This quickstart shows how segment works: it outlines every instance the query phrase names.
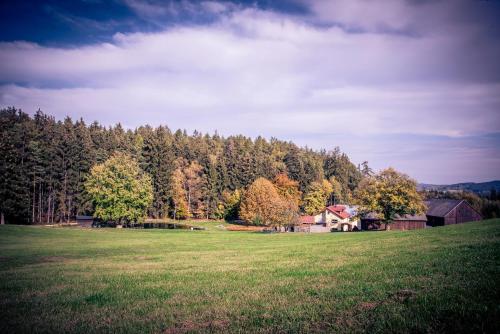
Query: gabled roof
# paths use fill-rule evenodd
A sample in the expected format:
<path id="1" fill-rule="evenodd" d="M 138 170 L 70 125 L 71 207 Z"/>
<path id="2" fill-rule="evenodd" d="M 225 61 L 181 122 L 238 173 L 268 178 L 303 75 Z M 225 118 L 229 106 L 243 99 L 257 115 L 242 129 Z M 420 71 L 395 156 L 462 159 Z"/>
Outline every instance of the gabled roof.
<path id="1" fill-rule="evenodd" d="M 343 219 L 349 218 L 350 216 L 351 215 L 347 212 L 343 210 L 345 210 L 345 206 L 339 205 L 334 205 L 326 208 L 326 210 L 330 211 L 332 213 Z"/>
<path id="2" fill-rule="evenodd" d="M 299 223 L 304 224 L 312 224 L 316 223 L 314 221 L 314 216 L 300 216 L 299 219 Z"/>
<path id="3" fill-rule="evenodd" d="M 431 199 L 424 202 L 428 207 L 426 215 L 436 217 L 444 217 L 451 211 L 460 204 L 464 200 L 450 199 Z"/>
<path id="4" fill-rule="evenodd" d="M 332 205 L 327 207 L 328 209 L 340 212 L 344 211 L 346 208 L 346 206 L 342 205 Z"/>

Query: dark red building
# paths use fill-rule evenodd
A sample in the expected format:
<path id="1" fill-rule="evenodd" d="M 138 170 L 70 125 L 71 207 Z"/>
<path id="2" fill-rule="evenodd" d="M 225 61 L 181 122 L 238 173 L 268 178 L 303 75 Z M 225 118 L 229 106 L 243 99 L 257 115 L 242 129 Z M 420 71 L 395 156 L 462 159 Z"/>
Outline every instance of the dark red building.
<path id="1" fill-rule="evenodd" d="M 425 215 L 405 215 L 403 216 L 396 216 L 393 221 L 390 225 L 389 229 L 394 230 L 406 230 L 421 229 L 426 227 L 427 219 Z M 371 213 L 361 218 L 361 230 L 385 230 L 386 226 L 385 222 L 381 219 L 374 213 Z"/>
<path id="2" fill-rule="evenodd" d="M 427 206 L 427 217 L 428 225 L 435 226 L 442 226 L 482 220 L 481 214 L 474 209 L 466 200 L 442 199 L 432 199 L 425 202 Z"/>

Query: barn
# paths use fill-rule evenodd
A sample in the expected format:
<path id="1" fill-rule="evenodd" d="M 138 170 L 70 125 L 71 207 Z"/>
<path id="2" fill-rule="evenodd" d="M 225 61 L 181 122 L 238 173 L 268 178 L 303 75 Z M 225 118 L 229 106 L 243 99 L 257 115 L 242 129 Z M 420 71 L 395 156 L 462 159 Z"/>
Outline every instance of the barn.
<path id="1" fill-rule="evenodd" d="M 407 230 L 420 229 L 425 228 L 427 223 L 427 219 L 426 215 L 406 215 L 402 216 L 396 215 L 393 221 L 390 225 L 389 229 L 394 230 Z M 386 230 L 386 225 L 380 217 L 374 213 L 369 213 L 361 218 L 361 230 Z"/>
<path id="2" fill-rule="evenodd" d="M 425 202 L 427 208 L 427 216 L 428 224 L 432 226 L 442 226 L 462 223 L 482 220 L 481 214 L 474 209 L 467 201 L 456 199 L 432 199 Z"/>

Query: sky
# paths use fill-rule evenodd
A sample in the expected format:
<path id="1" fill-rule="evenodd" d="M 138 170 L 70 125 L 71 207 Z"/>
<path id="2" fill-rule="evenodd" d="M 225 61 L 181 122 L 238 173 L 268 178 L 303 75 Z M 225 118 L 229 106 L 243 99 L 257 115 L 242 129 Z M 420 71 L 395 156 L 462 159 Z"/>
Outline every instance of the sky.
<path id="1" fill-rule="evenodd" d="M 424 183 L 444 184 L 470 181 L 479 182 L 500 179 L 500 19 L 500 0 L 386 0 L 192 1 L 121 0 L 25 1 L 3 0 L 0 4 L 0 108 L 13 106 L 31 114 L 39 109 L 62 120 L 65 116 L 111 125 L 119 122 L 128 129 L 147 124 L 219 134 L 274 137 L 312 148 L 329 150 L 338 146 L 357 164 L 366 160 L 375 171 L 391 166 Z"/>

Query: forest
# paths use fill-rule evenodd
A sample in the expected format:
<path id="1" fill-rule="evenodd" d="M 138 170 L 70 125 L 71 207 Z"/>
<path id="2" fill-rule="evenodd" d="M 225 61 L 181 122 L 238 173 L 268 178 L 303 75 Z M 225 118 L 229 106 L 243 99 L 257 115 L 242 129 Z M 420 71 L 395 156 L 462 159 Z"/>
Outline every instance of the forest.
<path id="1" fill-rule="evenodd" d="M 105 161 L 117 152 L 125 153 L 137 161 L 141 169 L 151 177 L 153 192 L 153 200 L 147 211 L 148 216 L 154 218 L 221 218 L 231 216 L 231 208 L 227 204 L 235 201 L 243 190 L 260 177 L 273 181 L 283 174 L 296 183 L 302 195 L 327 179 L 336 187 L 332 201 L 349 201 L 354 191 L 364 175 L 371 173 L 367 163 L 357 166 L 337 147 L 330 150 L 315 150 L 273 138 L 269 140 L 259 137 L 254 139 L 240 135 L 224 137 L 216 133 L 211 135 L 195 131 L 191 134 L 181 130 L 172 131 L 166 126 L 153 127 L 145 125 L 132 130 L 123 128 L 119 123 L 109 128 L 96 122 L 88 124 L 81 119 L 75 121 L 68 117 L 63 120 L 57 120 L 39 110 L 33 116 L 12 107 L 0 111 L 0 211 L 6 223 L 36 224 L 68 221 L 77 215 L 93 214 L 93 204 L 85 188 L 85 182 L 92 167 Z M 190 189 L 188 213 L 183 214 L 176 210 L 176 193 L 181 183 Z"/>

